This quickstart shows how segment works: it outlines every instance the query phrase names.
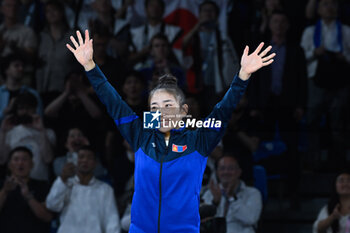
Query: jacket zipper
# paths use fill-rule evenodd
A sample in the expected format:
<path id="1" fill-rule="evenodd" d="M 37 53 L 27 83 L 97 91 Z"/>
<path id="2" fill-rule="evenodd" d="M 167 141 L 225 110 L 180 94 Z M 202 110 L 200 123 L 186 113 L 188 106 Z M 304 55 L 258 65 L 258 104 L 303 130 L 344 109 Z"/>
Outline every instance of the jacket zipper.
<path id="1" fill-rule="evenodd" d="M 158 233 L 160 233 L 160 221 L 161 207 L 162 191 L 161 186 L 162 188 L 161 181 L 162 174 L 163 158 L 168 154 L 168 150 L 170 143 L 170 136 L 169 139 L 168 144 L 165 149 L 165 154 L 161 157 L 160 168 L 159 185 L 159 203 L 158 220 Z"/>

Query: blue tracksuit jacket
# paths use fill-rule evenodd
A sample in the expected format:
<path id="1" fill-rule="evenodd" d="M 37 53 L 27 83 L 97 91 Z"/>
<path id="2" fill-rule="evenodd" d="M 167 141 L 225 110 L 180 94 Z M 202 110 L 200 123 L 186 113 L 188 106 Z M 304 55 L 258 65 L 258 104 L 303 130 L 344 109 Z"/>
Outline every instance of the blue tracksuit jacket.
<path id="1" fill-rule="evenodd" d="M 130 232 L 145 233 L 198 233 L 200 225 L 199 206 L 201 184 L 208 156 L 222 137 L 233 110 L 239 101 L 246 88 L 248 81 L 243 81 L 236 75 L 229 89 L 224 97 L 214 108 L 208 117 L 223 121 L 220 129 L 211 129 L 205 128 L 190 130 L 184 128 L 170 130 L 169 148 L 166 146 L 163 133 L 156 129 L 143 129 L 143 122 L 130 108 L 110 84 L 97 65 L 95 68 L 87 72 L 87 76 L 98 96 L 106 107 L 109 114 L 114 120 L 119 130 L 135 152 L 134 193 L 132 203 Z M 172 144 L 182 146 L 186 145 L 187 149 L 182 152 L 172 151 Z"/>

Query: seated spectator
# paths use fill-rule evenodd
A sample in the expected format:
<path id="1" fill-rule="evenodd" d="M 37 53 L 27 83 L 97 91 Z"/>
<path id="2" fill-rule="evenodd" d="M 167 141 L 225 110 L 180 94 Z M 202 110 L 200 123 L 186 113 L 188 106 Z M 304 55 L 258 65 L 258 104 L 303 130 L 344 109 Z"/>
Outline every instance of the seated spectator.
<path id="1" fill-rule="evenodd" d="M 167 73 L 174 75 L 178 80 L 178 84 L 181 89 L 185 91 L 186 89 L 186 84 L 185 75 L 183 70 L 177 63 L 176 58 L 174 58 L 174 54 L 172 57 L 171 45 L 169 43 L 166 35 L 159 33 L 152 37 L 150 44 L 150 53 L 151 57 L 143 67 L 138 70 L 143 74 L 143 75 L 148 84 L 148 89 L 150 90 L 157 84 L 158 80 L 155 79 Z"/>
<path id="2" fill-rule="evenodd" d="M 50 226 L 49 222 L 53 219 L 53 214 L 45 208 L 45 198 L 49 191 L 49 183 L 30 178 L 31 170 L 33 166 L 33 154 L 27 147 L 16 147 L 10 152 L 9 156 L 8 168 L 10 172 L 10 176 L 0 185 L 1 189 L 0 194 L 0 232 L 5 233 L 45 233 L 49 232 Z"/>
<path id="3" fill-rule="evenodd" d="M 150 52 L 150 46 L 149 46 L 151 38 L 156 34 L 159 33 L 166 35 L 171 46 L 178 39 L 181 33 L 181 28 L 163 23 L 163 16 L 165 8 L 165 4 L 163 0 L 145 0 L 145 9 L 146 13 L 147 21 L 144 25 L 130 29 L 130 51 L 129 62 L 132 64 L 136 64 L 135 69 L 138 69 L 149 58 Z M 180 56 L 176 58 L 180 61 Z M 179 61 L 180 65 L 183 62 Z"/>
<path id="4" fill-rule="evenodd" d="M 328 201 L 328 204 L 321 209 L 316 220 L 313 225 L 313 233 L 319 233 L 323 232 L 330 233 L 334 233 L 338 232 L 340 233 L 344 233 L 348 231 L 348 225 L 350 210 L 350 173 L 348 170 L 344 170 L 344 171 L 337 174 L 334 182 L 332 188 L 331 195 Z"/>
<path id="5" fill-rule="evenodd" d="M 76 170 L 70 163 L 66 164 L 60 177 L 57 177 L 47 197 L 46 202 L 47 208 L 55 212 L 60 212 L 60 225 L 57 233 L 72 233 L 83 232 L 106 233 L 119 233 L 120 229 L 119 214 L 117 208 L 113 190 L 108 184 L 98 180 L 94 177 L 94 170 L 97 164 L 96 155 L 93 149 L 88 146 L 80 148 L 78 152 L 78 158 Z"/>
<path id="6" fill-rule="evenodd" d="M 199 20 L 193 29 L 184 36 L 182 44 L 183 50 L 185 51 L 189 48 L 193 49 L 192 57 L 193 63 L 191 67 L 192 70 L 195 74 L 195 81 L 186 85 L 191 93 L 199 93 L 202 99 L 201 106 L 202 112 L 204 115 L 208 115 L 214 106 L 221 98 L 224 93 L 231 83 L 234 73 L 238 71 L 239 61 L 235 50 L 231 40 L 228 38 L 221 38 L 221 33 L 218 26 L 218 18 L 220 9 L 214 1 L 203 1 L 199 7 Z"/>
<path id="7" fill-rule="evenodd" d="M 24 71 L 24 61 L 20 54 L 10 54 L 4 58 L 2 62 L 3 75 L 5 79 L 5 83 L 0 86 L 0 123 L 6 115 L 13 109 L 13 105 L 18 95 L 25 92 L 29 92 L 35 96 L 37 102 L 37 106 L 36 113 L 42 116 L 43 112 L 43 104 L 38 92 L 28 86 L 22 84 L 24 76 L 23 77 Z"/>
<path id="8" fill-rule="evenodd" d="M 65 147 L 67 151 L 66 155 L 55 158 L 53 162 L 53 167 L 55 176 L 61 176 L 64 166 L 68 163 L 70 163 L 77 167 L 78 153 L 78 151 L 80 147 L 90 145 L 90 143 L 88 139 L 84 134 L 79 128 L 72 128 L 67 131 L 69 132 L 68 133 L 65 142 Z M 102 177 L 106 172 L 102 165 L 101 164 L 99 160 L 97 166 L 94 171 L 94 175 L 97 177 Z"/>
<path id="9" fill-rule="evenodd" d="M 23 93 L 18 95 L 14 103 L 14 107 L 12 112 L 6 116 L 2 122 L 0 132 L 0 164 L 4 164 L 8 159 L 8 151 L 18 146 L 27 146 L 33 153 L 33 167 L 31 170 L 31 178 L 42 180 L 49 180 L 49 166 L 53 159 L 54 158 L 53 149 L 56 143 L 56 136 L 53 130 L 45 127 L 42 119 L 39 115 L 35 114 L 37 107 L 37 100 L 31 93 Z"/>
<path id="10" fill-rule="evenodd" d="M 247 186 L 240 178 L 242 172 L 236 159 L 231 156 L 224 156 L 218 160 L 217 167 L 217 176 L 220 183 L 215 183 L 211 181 L 209 190 L 203 194 L 202 198 L 205 204 L 213 204 L 217 206 L 217 210 L 216 217 L 226 217 L 227 233 L 239 232 L 242 233 L 254 233 L 262 210 L 262 198 L 260 192 L 256 188 Z"/>
<path id="11" fill-rule="evenodd" d="M 0 27 L 0 52 L 1 56 L 5 56 L 9 54 L 9 53 L 18 52 L 21 50 L 28 56 L 25 57 L 32 58 L 34 57 L 37 47 L 37 37 L 34 31 L 29 27 L 22 24 L 18 22 L 18 17 L 20 3 L 19 0 L 3 0 L 1 3 L 1 12 L 3 16 L 3 21 Z"/>
<path id="12" fill-rule="evenodd" d="M 36 74 L 36 89 L 41 95 L 51 92 L 62 92 L 64 88 L 64 80 L 66 76 L 77 64 L 67 49 L 63 49 L 66 43 L 68 43 L 69 37 L 73 32 L 73 30 L 69 28 L 62 3 L 56 0 L 50 0 L 45 3 L 45 12 L 46 25 L 40 33 L 40 41 L 38 51 L 38 58 Z"/>
<path id="13" fill-rule="evenodd" d="M 67 76 L 65 82 L 65 88 L 63 92 L 49 103 L 45 109 L 44 113 L 48 123 L 54 130 L 59 138 L 62 138 L 65 132 L 67 132 L 70 128 L 78 126 L 80 128 L 85 129 L 88 137 L 95 142 L 99 142 L 99 138 L 98 124 L 102 116 L 102 109 L 97 101 L 97 95 L 89 93 L 88 87 L 84 82 L 84 72 L 73 70 Z"/>

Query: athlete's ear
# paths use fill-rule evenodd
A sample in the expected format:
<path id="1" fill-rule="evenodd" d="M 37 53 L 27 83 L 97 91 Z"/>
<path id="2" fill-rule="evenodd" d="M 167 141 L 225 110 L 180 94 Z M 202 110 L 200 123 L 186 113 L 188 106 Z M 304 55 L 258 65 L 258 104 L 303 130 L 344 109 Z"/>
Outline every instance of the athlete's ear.
<path id="1" fill-rule="evenodd" d="M 183 104 L 181 110 L 181 114 L 185 115 L 184 116 L 184 117 L 188 114 L 189 106 L 187 104 Z"/>

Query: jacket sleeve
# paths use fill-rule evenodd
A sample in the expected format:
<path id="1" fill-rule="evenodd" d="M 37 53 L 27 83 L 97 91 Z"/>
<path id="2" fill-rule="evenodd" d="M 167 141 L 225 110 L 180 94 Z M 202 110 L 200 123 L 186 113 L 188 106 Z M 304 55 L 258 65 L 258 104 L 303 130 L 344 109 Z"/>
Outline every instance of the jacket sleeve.
<path id="1" fill-rule="evenodd" d="M 136 152 L 139 147 L 142 130 L 142 123 L 140 119 L 122 99 L 120 95 L 117 92 L 107 80 L 107 79 L 98 66 L 96 65 L 95 69 L 85 72 L 92 86 L 100 100 L 105 106 L 109 114 L 113 119 L 119 130 L 121 134 L 127 141 L 132 148 Z"/>
<path id="2" fill-rule="evenodd" d="M 61 212 L 65 206 L 70 195 L 71 191 L 71 187 L 63 182 L 60 177 L 57 177 L 57 178 L 53 184 L 47 197 L 46 198 L 46 207 L 50 210 L 56 212 Z"/>
<path id="3" fill-rule="evenodd" d="M 215 106 L 211 113 L 206 117 L 205 121 L 211 119 L 212 122 L 221 122 L 220 127 L 216 127 L 214 123 L 213 126 L 215 127 L 203 128 L 205 127 L 199 128 L 195 131 L 197 149 L 199 153 L 205 156 L 209 156 L 212 151 L 219 142 L 224 135 L 224 134 L 233 111 L 236 107 L 244 93 L 249 82 L 249 80 L 245 81 L 241 79 L 236 75 L 233 80 L 228 91 L 226 93 L 222 100 L 218 103 Z"/>

